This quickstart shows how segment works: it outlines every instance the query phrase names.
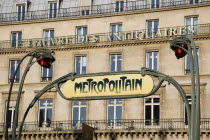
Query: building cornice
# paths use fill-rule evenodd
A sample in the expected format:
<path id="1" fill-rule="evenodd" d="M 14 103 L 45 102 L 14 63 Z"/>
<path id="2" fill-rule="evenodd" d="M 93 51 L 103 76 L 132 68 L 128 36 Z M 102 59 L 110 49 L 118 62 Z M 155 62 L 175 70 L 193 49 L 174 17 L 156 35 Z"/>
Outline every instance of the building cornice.
<path id="1" fill-rule="evenodd" d="M 62 51 L 79 50 L 95 49 L 106 48 L 122 47 L 131 46 L 136 46 L 158 44 L 163 44 L 170 43 L 170 41 L 175 37 L 169 37 L 167 38 L 159 38 L 140 40 L 129 40 L 125 41 L 107 42 L 98 43 L 82 44 L 76 44 L 60 46 L 55 46 L 47 47 L 45 48 L 51 49 L 55 51 Z M 39 47 L 35 48 L 22 48 L 8 49 L 4 49 L 0 50 L 0 55 L 15 54 L 24 54 L 36 49 L 40 48 L 44 48 L 42 47 Z M 195 41 L 206 40 L 210 40 L 210 35 L 194 35 L 192 36 L 191 36 L 194 40 Z"/>

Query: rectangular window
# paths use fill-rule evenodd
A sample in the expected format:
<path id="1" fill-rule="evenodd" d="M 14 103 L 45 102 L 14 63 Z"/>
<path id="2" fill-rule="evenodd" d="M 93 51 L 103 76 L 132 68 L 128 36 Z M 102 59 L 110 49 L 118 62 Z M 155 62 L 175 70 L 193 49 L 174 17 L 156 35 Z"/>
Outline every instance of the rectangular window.
<path id="1" fill-rule="evenodd" d="M 198 34 L 198 17 L 186 17 L 186 34 Z"/>
<path id="2" fill-rule="evenodd" d="M 54 30 L 52 29 L 48 29 L 50 30 L 44 30 L 44 32 L 45 44 L 43 45 L 48 46 L 52 46 L 54 41 L 53 42 L 54 38 Z"/>
<path id="3" fill-rule="evenodd" d="M 199 0 L 188 0 L 188 3 L 191 4 L 195 4 L 199 3 Z"/>
<path id="4" fill-rule="evenodd" d="M 157 20 L 149 20 L 151 21 L 147 21 L 147 36 L 153 38 L 157 36 L 156 34 L 157 34 L 158 29 L 159 25 L 159 21 Z"/>
<path id="5" fill-rule="evenodd" d="M 159 60 L 158 59 L 159 55 L 158 57 L 159 52 L 157 51 L 153 51 L 151 52 L 147 52 L 146 57 L 146 67 L 154 70 L 158 70 L 158 62 Z"/>
<path id="6" fill-rule="evenodd" d="M 75 72 L 78 74 L 86 74 L 86 70 L 87 60 L 86 56 L 76 56 L 75 59 Z"/>
<path id="7" fill-rule="evenodd" d="M 86 42 L 87 28 L 88 27 L 78 27 L 77 30 L 77 43 L 85 43 Z"/>
<path id="8" fill-rule="evenodd" d="M 112 41 L 118 41 L 122 40 L 122 24 L 114 24 L 112 25 L 111 26 L 111 33 Z"/>
<path id="9" fill-rule="evenodd" d="M 56 18 L 57 12 L 57 3 L 49 3 L 50 8 L 49 13 L 49 18 Z"/>
<path id="10" fill-rule="evenodd" d="M 13 76 L 14 75 L 19 63 L 20 63 L 20 60 L 10 60 L 10 76 L 9 81 L 11 81 Z M 20 78 L 20 67 L 17 71 L 16 76 L 15 74 L 14 82 L 17 83 L 19 82 Z"/>
<path id="11" fill-rule="evenodd" d="M 25 9 L 25 5 L 18 5 L 17 7 L 18 21 L 25 20 L 25 16 L 26 10 Z"/>
<path id="12" fill-rule="evenodd" d="M 119 12 L 123 12 L 124 8 L 124 1 L 117 1 L 116 4 L 116 10 L 114 11 Z"/>
<path id="13" fill-rule="evenodd" d="M 13 48 L 20 47 L 22 46 L 22 32 L 14 32 L 11 34 L 12 44 L 11 44 Z"/>
<path id="14" fill-rule="evenodd" d="M 73 110 L 72 114 L 73 118 L 73 126 L 81 126 L 83 122 L 84 123 L 86 120 L 86 107 L 87 103 L 84 101 L 80 101 L 78 102 L 73 102 L 73 107 L 72 112 Z"/>
<path id="15" fill-rule="evenodd" d="M 110 54 L 110 70 L 113 71 L 121 71 L 122 69 L 122 55 L 120 54 Z"/>
<path id="16" fill-rule="evenodd" d="M 190 62 L 190 57 L 191 56 L 187 55 L 185 57 L 185 74 L 189 74 L 190 72 L 190 67 L 191 69 Z M 197 47 L 196 51 L 197 49 L 197 54 L 199 57 L 199 50 Z M 194 65 L 196 68 L 196 64 L 194 60 Z M 194 69 L 194 71 L 195 71 L 195 70 Z"/>
<path id="17" fill-rule="evenodd" d="M 12 128 L 13 120 L 13 118 L 15 113 L 15 109 L 16 101 L 10 101 L 10 105 L 8 113 L 8 123 L 7 124 L 8 128 Z M 6 104 L 7 104 L 7 103 L 6 102 Z"/>
<path id="18" fill-rule="evenodd" d="M 159 8 L 160 6 L 160 0 L 151 0 L 151 8 Z"/>
<path id="19" fill-rule="evenodd" d="M 43 127 L 41 126 L 46 125 L 46 127 L 50 127 L 52 120 L 52 113 L 53 105 L 53 101 L 48 99 L 49 100 L 40 100 L 39 103 L 39 127 Z"/>
<path id="20" fill-rule="evenodd" d="M 108 116 L 108 126 L 120 126 L 122 122 L 122 99 L 109 99 L 108 102 L 108 114 L 107 112 Z"/>
<path id="21" fill-rule="evenodd" d="M 145 125 L 159 125 L 160 115 L 160 98 L 158 97 L 152 97 L 148 98 L 144 98 L 144 109 Z"/>
<path id="22" fill-rule="evenodd" d="M 187 114 L 186 107 L 184 107 L 184 113 L 185 125 L 188 125 L 188 121 L 187 116 L 188 118 Z M 187 95 L 189 96 L 186 96 L 187 100 L 188 100 L 190 109 L 191 109 L 191 104 L 192 102 L 191 95 Z"/>
<path id="23" fill-rule="evenodd" d="M 50 68 L 46 68 L 42 67 L 42 81 L 52 81 L 53 73 L 53 66 L 52 64 Z"/>
<path id="24" fill-rule="evenodd" d="M 84 16 L 85 15 L 89 15 L 89 10 L 82 10 L 82 15 Z"/>

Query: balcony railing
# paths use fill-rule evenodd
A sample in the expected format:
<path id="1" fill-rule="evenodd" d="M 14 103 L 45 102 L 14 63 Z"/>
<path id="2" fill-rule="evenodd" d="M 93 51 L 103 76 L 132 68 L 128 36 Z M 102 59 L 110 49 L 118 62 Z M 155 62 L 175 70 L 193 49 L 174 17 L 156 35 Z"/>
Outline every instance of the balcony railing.
<path id="1" fill-rule="evenodd" d="M 116 6 L 116 3 L 112 3 L 99 5 L 95 5 L 84 7 L 74 7 L 66 8 L 54 9 L 50 9 L 54 11 L 53 15 L 52 17 L 52 12 L 50 12 L 50 10 L 27 11 L 22 13 L 18 12 L 10 13 L 0 13 L 0 22 L 12 22 L 21 21 L 38 20 L 42 20 L 49 19 L 74 17 L 83 16 L 93 15 L 108 14 L 123 12 L 129 12 L 147 10 L 158 9 L 169 8 L 185 6 L 190 5 L 196 5 L 201 4 L 210 3 L 210 0 L 172 0 L 155 4 L 148 3 L 147 1 L 140 0 L 134 1 L 124 2 L 123 7 L 120 7 L 120 8 Z M 89 10 L 84 10 L 87 12 L 85 12 L 81 9 L 87 9 Z"/>
<path id="2" fill-rule="evenodd" d="M 23 128 L 23 132 L 30 132 L 49 131 L 62 131 L 81 130 L 82 128 L 82 123 L 85 123 L 90 126 L 96 129 L 97 130 L 147 130 L 151 129 L 168 130 L 186 130 L 188 129 L 188 125 L 186 125 L 185 119 L 167 119 L 153 120 L 135 119 L 131 119 L 129 120 L 112 120 L 112 124 L 110 120 L 98 120 L 76 121 L 77 123 L 75 124 L 75 120 L 73 121 L 55 121 L 46 123 L 42 123 L 42 125 L 41 126 L 39 122 L 28 122 L 24 124 Z M 201 119 L 201 123 L 200 127 L 201 129 L 210 130 L 210 118 Z M 4 124 L 0 124 L 0 132 L 2 132 L 6 129 Z M 148 125 L 147 121 L 151 121 L 150 125 Z"/>
<path id="3" fill-rule="evenodd" d="M 146 29 L 129 31 L 117 32 L 104 33 L 94 34 L 88 34 L 83 36 L 81 35 L 77 36 L 75 35 L 69 36 L 65 36 L 50 38 L 50 40 L 46 41 L 46 38 L 25 39 L 19 40 L 18 41 L 18 45 L 14 46 L 12 40 L 4 41 L 0 41 L 0 50 L 7 49 L 29 48 L 46 47 L 68 46 L 70 46 L 78 44 L 89 44 L 96 43 L 121 41 L 138 40 L 158 39 L 159 38 L 173 37 L 187 34 L 190 35 L 205 35 L 210 34 L 210 24 L 200 24 L 195 26 L 197 27 L 195 29 L 194 26 L 187 26 L 189 27 L 183 26 L 172 27 L 153 29 Z"/>

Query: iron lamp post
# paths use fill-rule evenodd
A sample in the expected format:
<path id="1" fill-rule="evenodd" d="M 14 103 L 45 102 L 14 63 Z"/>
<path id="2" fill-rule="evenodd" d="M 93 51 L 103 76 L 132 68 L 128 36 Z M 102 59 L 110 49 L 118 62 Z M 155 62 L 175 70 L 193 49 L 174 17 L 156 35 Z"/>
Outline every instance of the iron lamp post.
<path id="1" fill-rule="evenodd" d="M 185 56 L 186 54 L 189 55 L 190 59 L 190 67 L 191 85 L 191 95 L 192 99 L 191 118 L 190 138 L 190 140 L 200 140 L 200 84 L 199 67 L 197 51 L 196 46 L 193 39 L 191 37 L 187 36 L 180 36 L 182 37 L 178 37 L 171 41 L 170 46 L 173 51 L 174 51 L 177 58 L 178 59 L 179 59 Z"/>
<path id="2" fill-rule="evenodd" d="M 19 87 L 16 103 L 14 116 L 13 117 L 12 134 L 12 140 L 15 140 L 16 138 L 16 130 L 18 123 L 18 117 L 20 100 L 23 86 L 25 78 L 30 68 L 34 63 L 38 62 L 40 66 L 47 68 L 50 68 L 51 64 L 55 61 L 55 59 L 52 54 L 54 54 L 54 51 L 47 49 L 38 49 L 33 51 L 32 51 L 24 56 L 20 61 L 20 62 L 17 67 L 14 73 L 10 82 L 10 87 L 8 95 L 7 105 L 6 110 L 6 120 L 5 124 L 6 128 L 5 133 L 5 139 L 8 140 L 9 136 L 8 135 L 9 112 L 10 100 L 13 86 L 15 77 L 19 68 L 20 68 L 21 63 L 26 59 L 24 58 L 30 57 L 29 61 L 25 69 L 22 77 L 21 80 Z M 36 58 L 36 60 L 33 59 Z"/>

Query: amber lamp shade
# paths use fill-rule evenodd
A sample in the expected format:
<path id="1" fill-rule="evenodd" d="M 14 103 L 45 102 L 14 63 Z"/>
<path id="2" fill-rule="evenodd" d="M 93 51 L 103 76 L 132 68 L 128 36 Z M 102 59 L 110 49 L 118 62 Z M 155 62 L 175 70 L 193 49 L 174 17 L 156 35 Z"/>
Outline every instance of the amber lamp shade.
<path id="1" fill-rule="evenodd" d="M 43 57 L 45 58 L 37 57 L 38 61 L 37 61 L 39 65 L 45 68 L 50 68 L 52 63 L 53 63 L 55 59 L 53 58 Z"/>
<path id="2" fill-rule="evenodd" d="M 185 43 L 175 43 L 177 44 L 171 47 L 175 53 L 175 55 L 177 58 L 178 59 L 182 58 L 183 57 L 188 53 L 184 50 L 185 49 L 188 50 L 187 44 Z M 181 48 L 185 48 L 183 49 Z"/>

